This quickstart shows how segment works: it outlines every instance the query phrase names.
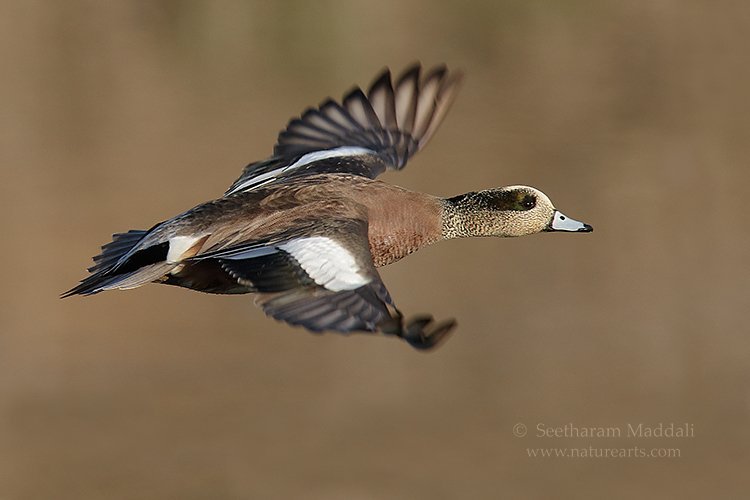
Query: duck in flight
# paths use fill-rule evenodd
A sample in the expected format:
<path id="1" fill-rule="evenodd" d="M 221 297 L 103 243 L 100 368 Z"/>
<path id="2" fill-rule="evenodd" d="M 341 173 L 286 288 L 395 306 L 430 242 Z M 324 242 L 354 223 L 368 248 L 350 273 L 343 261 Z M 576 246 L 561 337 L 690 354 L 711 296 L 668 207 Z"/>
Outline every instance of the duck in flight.
<path id="1" fill-rule="evenodd" d="M 419 64 L 412 65 L 394 80 L 387 68 L 375 79 L 367 92 L 355 87 L 338 102 L 330 98 L 291 121 L 280 134 L 271 157 L 247 166 L 222 197 L 199 205 L 146 230 L 134 230 L 113 235 L 113 241 L 104 245 L 85 279 L 61 296 L 90 295 L 106 290 L 135 288 L 151 282 L 174 285 L 203 292 L 225 294 L 253 293 L 267 315 L 314 332 L 379 332 L 399 337 L 418 349 L 428 349 L 438 345 L 456 325 L 455 319 L 437 322 L 428 314 L 406 319 L 396 307 L 377 270 L 439 240 L 478 236 L 516 237 L 547 231 L 592 232 L 592 227 L 561 214 L 543 192 L 528 186 L 508 186 L 443 198 L 408 190 L 375 179 L 388 169 L 399 170 L 427 144 L 445 115 L 457 91 L 461 76 L 441 65 L 424 72 Z"/>

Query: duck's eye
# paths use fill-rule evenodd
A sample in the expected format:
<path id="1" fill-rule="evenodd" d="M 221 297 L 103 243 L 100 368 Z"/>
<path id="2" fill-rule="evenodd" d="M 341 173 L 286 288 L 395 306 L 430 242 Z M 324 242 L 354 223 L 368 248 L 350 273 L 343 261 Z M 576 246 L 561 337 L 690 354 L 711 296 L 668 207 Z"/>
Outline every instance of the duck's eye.
<path id="1" fill-rule="evenodd" d="M 535 207 L 536 203 L 536 199 L 532 196 L 528 195 L 522 200 L 521 205 L 525 208 L 523 209 L 529 210 Z"/>

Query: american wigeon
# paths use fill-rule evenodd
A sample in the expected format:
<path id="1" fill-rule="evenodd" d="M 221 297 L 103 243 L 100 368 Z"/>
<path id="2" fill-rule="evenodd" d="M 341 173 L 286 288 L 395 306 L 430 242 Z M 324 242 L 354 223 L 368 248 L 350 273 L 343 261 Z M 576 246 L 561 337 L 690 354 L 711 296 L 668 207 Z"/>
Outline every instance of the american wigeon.
<path id="1" fill-rule="evenodd" d="M 389 70 L 382 71 L 366 93 L 357 87 L 345 95 L 341 104 L 330 99 L 289 122 L 268 159 L 248 165 L 223 196 L 197 206 L 146 231 L 136 230 L 114 235 L 113 241 L 103 246 L 88 277 L 62 296 L 88 295 L 111 289 L 129 289 L 153 282 L 179 286 L 210 293 L 257 293 L 260 306 L 271 317 L 318 332 L 325 330 L 379 332 L 399 336 L 418 349 L 435 347 L 456 325 L 453 319 L 435 324 L 430 316 L 419 316 L 407 322 L 396 307 L 376 270 L 436 241 L 473 236 L 520 236 L 546 231 L 591 232 L 591 226 L 569 218 L 557 211 L 547 196 L 533 187 L 513 186 L 468 193 L 446 199 L 409 190 L 374 179 L 387 169 L 401 170 L 410 158 L 425 146 L 444 117 L 456 93 L 461 76 L 439 65 L 421 76 L 421 67 L 413 64 L 393 84 Z"/>

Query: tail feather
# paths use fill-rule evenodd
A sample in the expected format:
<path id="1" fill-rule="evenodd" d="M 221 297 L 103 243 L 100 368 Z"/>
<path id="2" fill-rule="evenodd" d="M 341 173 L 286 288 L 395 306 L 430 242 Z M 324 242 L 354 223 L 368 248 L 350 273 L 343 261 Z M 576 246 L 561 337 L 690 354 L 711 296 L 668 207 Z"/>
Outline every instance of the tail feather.
<path id="1" fill-rule="evenodd" d="M 120 274 L 96 273 L 82 280 L 80 284 L 68 291 L 62 294 L 60 298 L 64 298 L 74 295 L 91 295 L 103 291 L 115 289 L 132 289 L 157 280 L 165 275 L 175 267 L 174 263 L 161 262 L 142 267 L 136 270 Z"/>
<path id="2" fill-rule="evenodd" d="M 87 269 L 90 273 L 95 273 L 113 266 L 131 249 L 149 232 L 142 230 L 131 230 L 126 233 L 118 233 L 113 235 L 113 240 L 101 247 L 103 252 L 93 258 L 95 265 Z"/>
<path id="3" fill-rule="evenodd" d="M 142 239 L 149 231 L 132 230 L 125 233 L 120 233 L 113 235 L 113 241 L 102 246 L 102 253 L 93 258 L 95 263 L 89 270 L 92 274 L 85 278 L 75 287 L 62 294 L 61 298 L 77 295 L 91 295 L 105 290 L 134 288 L 159 279 L 175 267 L 174 263 L 165 262 L 168 247 L 168 243 L 160 244 L 139 250 L 124 258 Z"/>

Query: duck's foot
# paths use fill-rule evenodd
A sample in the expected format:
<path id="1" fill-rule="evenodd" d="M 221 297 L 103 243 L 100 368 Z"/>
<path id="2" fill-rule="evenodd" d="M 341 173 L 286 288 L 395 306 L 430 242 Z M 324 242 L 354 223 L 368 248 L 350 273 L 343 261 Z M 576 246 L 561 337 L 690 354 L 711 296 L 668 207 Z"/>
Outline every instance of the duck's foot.
<path id="1" fill-rule="evenodd" d="M 381 325 L 383 332 L 398 336 L 408 342 L 410 346 L 423 351 L 431 349 L 435 347 L 448 337 L 451 332 L 456 326 L 456 320 L 451 318 L 436 324 L 433 317 L 427 314 L 415 316 L 405 323 L 402 317 L 392 318 L 396 320 L 387 325 Z"/>
<path id="2" fill-rule="evenodd" d="M 402 338 L 408 342 L 413 347 L 420 350 L 428 350 L 433 348 L 445 340 L 457 324 L 456 320 L 451 318 L 435 324 L 433 316 L 427 315 L 421 315 L 413 317 L 409 320 L 402 332 Z"/>

